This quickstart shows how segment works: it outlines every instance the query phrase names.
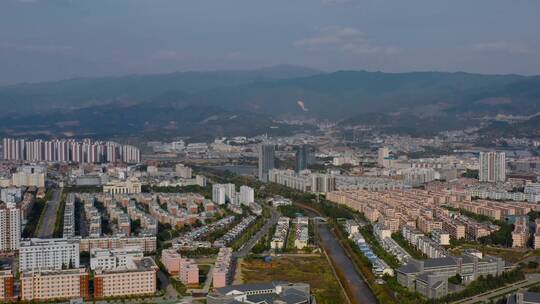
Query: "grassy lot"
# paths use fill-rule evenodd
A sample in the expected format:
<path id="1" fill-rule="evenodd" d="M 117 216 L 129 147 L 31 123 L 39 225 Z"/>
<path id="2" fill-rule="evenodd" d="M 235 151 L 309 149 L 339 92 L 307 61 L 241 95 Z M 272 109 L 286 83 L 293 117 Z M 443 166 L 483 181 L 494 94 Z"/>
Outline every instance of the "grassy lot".
<path id="1" fill-rule="evenodd" d="M 201 286 L 203 286 L 206 280 L 210 270 L 211 266 L 209 265 L 198 265 L 199 267 L 199 281 Z"/>
<path id="2" fill-rule="evenodd" d="M 270 282 L 269 281 L 281 280 L 293 282 L 302 282 L 309 283 L 318 303 L 346 303 L 346 299 L 338 282 L 334 275 L 330 266 L 324 257 L 298 257 L 288 256 L 286 257 L 275 257 L 271 263 L 266 263 L 259 259 L 245 260 L 242 265 L 242 278 L 245 283 Z"/>

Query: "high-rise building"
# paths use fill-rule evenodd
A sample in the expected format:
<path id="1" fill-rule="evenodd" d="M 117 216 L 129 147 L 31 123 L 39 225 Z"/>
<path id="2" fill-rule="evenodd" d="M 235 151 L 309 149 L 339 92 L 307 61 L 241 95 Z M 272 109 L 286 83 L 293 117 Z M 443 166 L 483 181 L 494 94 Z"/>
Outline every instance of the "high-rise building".
<path id="1" fill-rule="evenodd" d="M 480 152 L 479 163 L 479 180 L 483 182 L 504 182 L 506 179 L 506 158 L 504 152 Z"/>
<path id="2" fill-rule="evenodd" d="M 333 191 L 336 189 L 336 184 L 335 177 L 329 174 L 314 174 L 311 176 L 312 180 L 312 184 L 311 188 L 312 192 L 319 193 L 325 193 Z"/>
<path id="3" fill-rule="evenodd" d="M 390 151 L 388 147 L 382 147 L 378 149 L 378 166 L 383 167 L 387 167 L 388 165 L 388 160 L 390 153 Z"/>
<path id="4" fill-rule="evenodd" d="M 297 173 L 308 168 L 308 166 L 311 162 L 312 155 L 311 151 L 311 147 L 307 145 L 304 145 L 297 147 L 295 157 L 295 170 Z"/>
<path id="5" fill-rule="evenodd" d="M 180 178 L 191 179 L 192 177 L 192 169 L 189 167 L 185 166 L 182 164 L 176 164 L 175 169 L 176 173 Z"/>
<path id="6" fill-rule="evenodd" d="M 275 158 L 274 152 L 275 154 L 274 145 L 262 144 L 259 147 L 258 174 L 259 180 L 266 182 L 268 181 L 268 171 L 275 168 L 274 156 Z"/>
<path id="7" fill-rule="evenodd" d="M 55 239 L 35 239 L 25 240 L 21 241 L 19 252 L 19 269 L 21 272 L 25 271 L 48 270 L 59 270 L 69 268 L 78 268 L 80 264 L 79 259 L 79 240 Z"/>
<path id="8" fill-rule="evenodd" d="M 20 244 L 21 232 L 21 216 L 20 209 L 16 208 L 14 204 L 7 204 L 3 203 L 5 204 L 0 205 L 0 252 L 6 252 L 10 253 L 19 249 Z"/>
<path id="9" fill-rule="evenodd" d="M 243 186 L 240 187 L 240 195 L 239 202 L 246 205 L 254 202 L 254 189 L 248 186 L 243 185 Z"/>
<path id="10" fill-rule="evenodd" d="M 217 204 L 221 205 L 226 203 L 227 201 L 230 202 L 234 202 L 236 196 L 236 192 L 235 185 L 230 183 L 228 184 L 213 184 L 212 189 L 213 187 L 213 201 Z"/>
<path id="11" fill-rule="evenodd" d="M 63 139 L 59 140 L 47 141 L 40 140 L 28 141 L 21 139 L 4 138 L 2 142 L 3 144 L 3 159 L 8 160 L 43 161 L 54 162 L 96 163 L 107 162 L 116 162 L 121 160 L 126 163 L 136 163 L 140 162 L 140 152 L 138 148 L 128 145 L 123 146 L 114 142 L 93 142 L 89 139 L 85 139 L 81 142 L 72 139 L 68 140 Z"/>
<path id="12" fill-rule="evenodd" d="M 212 201 L 217 204 L 220 205 L 222 205 L 226 203 L 226 199 L 225 188 L 223 187 L 219 184 L 213 184 L 212 187 Z"/>

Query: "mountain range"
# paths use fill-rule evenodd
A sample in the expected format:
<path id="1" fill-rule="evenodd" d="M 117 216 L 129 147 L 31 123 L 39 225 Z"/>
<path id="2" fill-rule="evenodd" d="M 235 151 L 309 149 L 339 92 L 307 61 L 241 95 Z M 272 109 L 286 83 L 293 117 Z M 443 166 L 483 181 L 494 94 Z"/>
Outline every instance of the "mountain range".
<path id="1" fill-rule="evenodd" d="M 46 83 L 14 85 L 0 88 L 0 106 L 5 110 L 0 113 L 0 132 L 7 134 L 30 134 L 39 130 L 51 133 L 71 133 L 104 136 L 132 133 L 145 134 L 163 133 L 173 135 L 183 135 L 191 132 L 233 135 L 262 132 L 287 131 L 287 127 L 276 123 L 276 119 L 316 118 L 336 121 L 344 125 L 373 125 L 408 133 L 428 130 L 434 132 L 444 129 L 454 129 L 476 124 L 485 117 L 500 114 L 525 116 L 540 112 L 540 76 L 499 75 L 435 72 L 392 73 L 358 71 L 341 71 L 329 73 L 297 66 L 278 66 L 257 70 L 231 71 L 182 72 L 169 74 L 76 79 Z M 532 121 L 526 128 L 536 130 L 540 127 Z M 521 124 L 508 129 L 519 133 Z"/>

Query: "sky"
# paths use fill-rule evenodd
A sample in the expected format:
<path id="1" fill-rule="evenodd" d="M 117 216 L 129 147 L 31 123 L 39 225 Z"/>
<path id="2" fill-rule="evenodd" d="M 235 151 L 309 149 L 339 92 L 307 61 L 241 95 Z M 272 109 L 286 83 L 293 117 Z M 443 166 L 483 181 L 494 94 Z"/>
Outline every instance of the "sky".
<path id="1" fill-rule="evenodd" d="M 24 82 L 36 82 L 83 77 L 160 73 L 197 70 L 248 69 L 284 64 L 300 65 L 325 71 L 356 70 L 395 72 L 428 71 L 460 71 L 490 74 L 540 74 L 540 0 L 250 0 L 0 0 L 0 86 Z"/>

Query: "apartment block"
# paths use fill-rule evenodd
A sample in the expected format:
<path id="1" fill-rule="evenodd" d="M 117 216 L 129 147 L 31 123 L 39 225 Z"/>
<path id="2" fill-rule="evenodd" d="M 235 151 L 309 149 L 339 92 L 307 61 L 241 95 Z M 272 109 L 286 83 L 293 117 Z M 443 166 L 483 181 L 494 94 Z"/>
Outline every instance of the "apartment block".
<path id="1" fill-rule="evenodd" d="M 30 301 L 34 300 L 39 301 L 80 298 L 89 299 L 89 274 L 85 268 L 79 269 L 52 270 L 42 271 L 35 271 L 23 272 L 20 279 L 21 287 L 21 300 L 26 301 Z"/>
<path id="2" fill-rule="evenodd" d="M 127 246 L 127 247 L 116 249 L 99 249 L 95 248 L 90 251 L 90 268 L 93 270 L 109 270 L 121 268 L 129 268 L 133 266 L 134 260 L 141 259 L 145 256 L 144 255 L 140 247 L 136 246 Z"/>
<path id="3" fill-rule="evenodd" d="M 156 250 L 156 246 L 157 238 L 154 236 L 142 236 L 138 237 L 108 237 L 88 238 L 84 238 L 80 239 L 80 252 L 90 252 L 90 250 L 94 248 L 109 249 L 113 249 L 124 248 L 130 246 L 137 246 L 141 248 L 144 253 L 151 253 Z"/>
<path id="4" fill-rule="evenodd" d="M 271 248 L 277 250 L 283 249 L 285 247 L 290 224 L 290 219 L 287 217 L 280 217 L 277 224 L 275 233 L 271 242 Z"/>
<path id="5" fill-rule="evenodd" d="M 219 249 L 212 275 L 213 275 L 213 288 L 220 288 L 224 287 L 228 285 L 230 272 L 231 272 L 233 259 L 232 258 L 232 248 L 224 247 Z"/>
<path id="6" fill-rule="evenodd" d="M 162 263 L 170 275 L 176 275 L 180 277 L 181 282 L 187 285 L 199 283 L 199 270 L 198 266 L 193 259 L 183 258 L 176 250 L 172 249 L 162 250 L 161 261 Z"/>
<path id="7" fill-rule="evenodd" d="M 182 258 L 182 257 L 178 251 L 174 249 L 166 249 L 162 251 L 161 258 L 161 262 L 167 271 L 170 275 L 177 275 L 180 271 L 180 266 Z"/>
<path id="8" fill-rule="evenodd" d="M 534 237 L 533 242 L 533 247 L 536 251 L 536 249 L 540 249 L 540 219 L 536 219 L 535 222 L 535 231 L 533 237 Z"/>
<path id="9" fill-rule="evenodd" d="M 440 229 L 436 229 L 431 231 L 431 237 L 437 244 L 442 245 L 450 245 L 450 234 Z"/>
<path id="10" fill-rule="evenodd" d="M 150 295 L 155 293 L 157 288 L 157 275 L 158 267 L 152 258 L 148 257 L 144 257 L 139 259 L 133 259 L 132 263 L 126 267 L 122 267 L 114 269 L 99 269 L 94 272 L 94 298 L 101 298 L 136 295 Z"/>
<path id="11" fill-rule="evenodd" d="M 309 218 L 307 217 L 298 217 L 292 221 L 295 228 L 295 232 L 294 247 L 298 249 L 302 249 L 308 246 L 309 236 Z"/>
<path id="12" fill-rule="evenodd" d="M 79 263 L 80 251 L 79 240 L 75 239 L 42 239 L 35 238 L 21 241 L 19 253 L 19 269 L 21 272 L 26 271 L 45 270 L 59 270 L 67 268 L 79 268 Z"/>
<path id="13" fill-rule="evenodd" d="M 10 268 L 5 270 L 0 270 L 0 302 L 9 302 L 13 300 L 14 300 L 14 277 L 12 272 Z"/>
<path id="14" fill-rule="evenodd" d="M 193 259 L 183 258 L 181 261 L 180 265 L 180 269 L 179 276 L 181 282 L 186 285 L 195 285 L 199 284 L 199 270 L 198 266 Z"/>
<path id="15" fill-rule="evenodd" d="M 517 218 L 514 226 L 514 230 L 512 232 L 512 248 L 526 248 L 529 236 L 529 229 L 527 217 L 519 217 L 521 218 Z"/>
<path id="16" fill-rule="evenodd" d="M 20 245 L 21 231 L 21 214 L 20 209 L 16 208 L 15 204 L 5 203 L 0 204 L 0 253 L 12 253 L 18 250 Z"/>

